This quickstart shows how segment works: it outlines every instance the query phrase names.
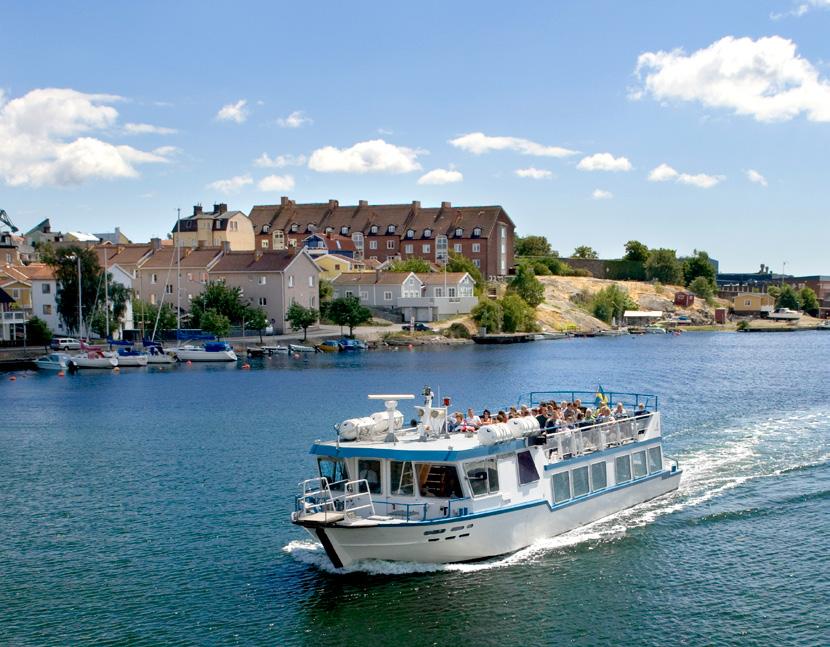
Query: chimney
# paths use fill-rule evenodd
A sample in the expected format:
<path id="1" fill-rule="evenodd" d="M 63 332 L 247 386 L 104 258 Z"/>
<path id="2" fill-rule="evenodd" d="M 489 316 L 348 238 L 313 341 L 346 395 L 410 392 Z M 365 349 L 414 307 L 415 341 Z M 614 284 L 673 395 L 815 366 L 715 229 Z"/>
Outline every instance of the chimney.
<path id="1" fill-rule="evenodd" d="M 281 196 L 280 202 L 281 206 L 286 206 L 290 201 L 288 197 L 286 196 Z"/>
<path id="2" fill-rule="evenodd" d="M 199 204 L 198 205 L 194 205 L 193 210 L 193 216 L 197 216 L 202 214 L 202 206 L 203 205 Z"/>
<path id="3" fill-rule="evenodd" d="M 225 203 L 214 203 L 213 209 L 213 213 L 221 215 L 227 212 L 227 204 Z"/>
<path id="4" fill-rule="evenodd" d="M 421 206 L 420 201 L 412 201 L 412 209 L 416 211 L 419 210 Z"/>
<path id="5" fill-rule="evenodd" d="M 114 242 L 117 243 L 120 241 L 120 227 L 116 226 L 114 230 Z"/>
<path id="6" fill-rule="evenodd" d="M 229 241 L 222 241 L 222 251 L 225 255 L 226 254 L 231 252 L 230 243 Z"/>
<path id="7" fill-rule="evenodd" d="M 161 247 L 161 239 L 159 238 L 152 238 L 150 241 L 153 251 L 158 251 Z"/>
<path id="8" fill-rule="evenodd" d="M 368 201 L 366 200 L 359 200 L 358 205 L 360 207 L 368 207 Z"/>
<path id="9" fill-rule="evenodd" d="M 258 261 L 262 259 L 263 253 L 261 249 L 256 249 L 255 252 L 255 261 Z"/>
<path id="10" fill-rule="evenodd" d="M 447 201 L 445 202 L 441 202 L 441 209 L 444 210 L 449 210 L 453 207 L 452 206 L 451 202 Z"/>
<path id="11" fill-rule="evenodd" d="M 339 205 L 339 204 L 338 200 L 334 199 L 329 199 L 328 203 L 329 209 L 333 209 L 332 210 L 336 209 Z"/>

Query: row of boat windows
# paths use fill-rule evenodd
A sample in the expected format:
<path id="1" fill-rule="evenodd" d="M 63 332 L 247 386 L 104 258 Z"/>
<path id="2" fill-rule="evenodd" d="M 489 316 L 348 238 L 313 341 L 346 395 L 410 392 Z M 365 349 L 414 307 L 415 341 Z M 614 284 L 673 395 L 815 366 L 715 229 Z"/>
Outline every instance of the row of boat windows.
<path id="1" fill-rule="evenodd" d="M 554 503 L 561 503 L 608 487 L 606 461 L 601 461 L 592 464 L 574 468 L 554 474 L 552 479 Z M 648 449 L 616 457 L 614 461 L 614 468 L 615 484 L 620 484 L 643 477 L 662 469 L 661 447 L 656 446 Z"/>

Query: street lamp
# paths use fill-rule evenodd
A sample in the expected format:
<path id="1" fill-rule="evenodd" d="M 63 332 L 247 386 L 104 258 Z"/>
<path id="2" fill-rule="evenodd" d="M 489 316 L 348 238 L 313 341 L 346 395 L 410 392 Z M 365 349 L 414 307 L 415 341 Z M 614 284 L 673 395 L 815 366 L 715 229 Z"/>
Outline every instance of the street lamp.
<path id="1" fill-rule="evenodd" d="M 77 260 L 78 280 L 78 314 L 79 318 L 78 327 L 78 332 L 80 338 L 82 334 L 82 325 L 83 321 L 82 308 L 82 285 L 81 262 L 81 258 L 80 254 L 71 254 L 67 256 L 67 260 L 73 261 Z"/>

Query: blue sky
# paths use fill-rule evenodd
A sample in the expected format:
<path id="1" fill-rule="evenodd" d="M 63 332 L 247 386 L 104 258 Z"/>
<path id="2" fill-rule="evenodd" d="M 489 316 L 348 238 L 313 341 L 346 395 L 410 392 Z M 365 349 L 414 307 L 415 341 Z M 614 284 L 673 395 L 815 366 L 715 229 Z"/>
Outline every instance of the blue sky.
<path id="1" fill-rule="evenodd" d="M 590 244 L 604 256 L 618 256 L 629 238 L 686 252 L 706 248 L 726 271 L 752 271 L 762 263 L 797 274 L 830 273 L 827 161 L 830 139 L 830 5 L 828 0 L 761 2 L 589 2 L 509 3 L 466 2 L 277 4 L 273 3 L 6 3 L 0 11 L 6 54 L 0 63 L 0 187 L 0 204 L 24 230 L 46 216 L 60 230 L 104 231 L 118 225 L 135 241 L 166 233 L 174 223 L 177 206 L 188 214 L 193 204 L 223 201 L 244 211 L 287 195 L 299 201 L 406 202 L 504 205 L 521 234 L 542 233 L 565 255 L 579 244 Z"/>

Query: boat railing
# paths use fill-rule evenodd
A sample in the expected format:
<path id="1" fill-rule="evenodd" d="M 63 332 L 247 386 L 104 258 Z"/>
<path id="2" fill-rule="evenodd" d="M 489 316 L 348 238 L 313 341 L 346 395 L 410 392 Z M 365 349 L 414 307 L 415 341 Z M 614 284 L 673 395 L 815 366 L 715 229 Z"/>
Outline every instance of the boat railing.
<path id="1" fill-rule="evenodd" d="M 562 429 L 546 435 L 546 447 L 554 452 L 558 461 L 573 457 L 636 441 L 647 429 L 653 414 L 649 413 L 632 417 L 602 421 L 586 426 Z"/>
<path id="2" fill-rule="evenodd" d="M 374 501 L 374 506 L 384 505 L 386 516 L 398 518 L 404 521 L 420 521 L 462 516 L 469 513 L 469 508 L 465 504 L 470 498 L 460 498 L 440 499 L 434 502 L 426 501 L 415 503 L 409 503 L 394 501 Z"/>
<path id="3" fill-rule="evenodd" d="M 295 510 L 300 517 L 316 514 L 321 514 L 325 523 L 330 515 L 333 520 L 343 517 L 366 517 L 374 515 L 374 505 L 367 479 L 349 480 L 343 480 L 330 483 L 326 477 L 317 477 L 303 481 L 300 485 L 301 491 L 295 502 Z"/>
<path id="4" fill-rule="evenodd" d="M 559 391 L 534 391 L 519 397 L 518 404 L 528 404 L 528 406 L 535 406 L 541 403 L 553 400 L 558 401 L 565 400 L 572 403 L 579 398 L 585 405 L 598 405 L 602 400 L 610 406 L 620 402 L 628 409 L 637 409 L 641 403 L 649 410 L 658 410 L 658 396 L 651 394 L 629 392 L 597 391 L 557 390 Z"/>

